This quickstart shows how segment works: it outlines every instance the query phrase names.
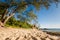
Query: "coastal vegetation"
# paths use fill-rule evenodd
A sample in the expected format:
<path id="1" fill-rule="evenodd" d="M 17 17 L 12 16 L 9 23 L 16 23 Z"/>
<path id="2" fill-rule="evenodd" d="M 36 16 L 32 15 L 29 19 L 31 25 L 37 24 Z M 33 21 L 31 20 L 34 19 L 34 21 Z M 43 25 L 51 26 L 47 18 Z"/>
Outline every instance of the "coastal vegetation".
<path id="1" fill-rule="evenodd" d="M 10 25 L 13 26 L 26 27 L 26 28 L 31 26 L 31 24 L 28 24 L 32 21 L 36 22 L 35 21 L 37 20 L 37 16 L 36 15 L 33 11 L 33 8 L 37 9 L 35 10 L 40 10 L 40 8 L 45 7 L 47 10 L 54 2 L 54 4 L 58 4 L 59 0 L 1 0 L 0 3 L 0 26 Z"/>
<path id="2" fill-rule="evenodd" d="M 42 30 L 40 27 L 40 26 L 38 27 L 36 24 L 37 24 L 37 20 L 38 18 L 37 15 L 34 12 L 35 9 L 36 11 L 40 11 L 41 8 L 43 8 L 43 7 L 46 8 L 48 10 L 50 6 L 53 5 L 53 4 L 57 6 L 58 3 L 60 2 L 60 0 L 0 0 L 0 40 L 60 40 L 60 36 L 57 35 L 60 35 L 60 33 L 57 33 L 57 32 L 47 32 Z M 44 30 L 48 30 L 48 29 L 44 28 Z M 36 24 L 33 23 L 36 23 Z M 26 29 L 25 29 L 26 28 Z M 40 29 L 39 28 L 40 28 Z M 39 29 L 39 30 L 38 30 Z"/>

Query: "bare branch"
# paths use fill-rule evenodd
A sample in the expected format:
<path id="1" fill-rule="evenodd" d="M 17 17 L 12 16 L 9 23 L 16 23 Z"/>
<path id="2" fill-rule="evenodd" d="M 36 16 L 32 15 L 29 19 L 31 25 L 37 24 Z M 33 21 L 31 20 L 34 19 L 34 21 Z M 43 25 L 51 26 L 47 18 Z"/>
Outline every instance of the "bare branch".
<path id="1" fill-rule="evenodd" d="M 14 16 L 15 13 L 13 13 L 5 19 L 4 24 L 13 16 Z"/>

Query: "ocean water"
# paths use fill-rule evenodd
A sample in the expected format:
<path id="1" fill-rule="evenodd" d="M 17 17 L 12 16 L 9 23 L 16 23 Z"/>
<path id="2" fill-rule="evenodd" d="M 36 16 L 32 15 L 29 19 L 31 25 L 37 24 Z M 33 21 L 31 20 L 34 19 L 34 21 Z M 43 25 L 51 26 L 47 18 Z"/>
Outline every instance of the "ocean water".
<path id="1" fill-rule="evenodd" d="M 51 28 L 47 29 L 45 28 L 41 30 L 44 30 L 42 31 L 54 32 L 60 32 L 60 29 L 55 28 Z"/>
<path id="2" fill-rule="evenodd" d="M 60 30 L 43 30 L 43 31 L 54 32 L 60 32 Z"/>

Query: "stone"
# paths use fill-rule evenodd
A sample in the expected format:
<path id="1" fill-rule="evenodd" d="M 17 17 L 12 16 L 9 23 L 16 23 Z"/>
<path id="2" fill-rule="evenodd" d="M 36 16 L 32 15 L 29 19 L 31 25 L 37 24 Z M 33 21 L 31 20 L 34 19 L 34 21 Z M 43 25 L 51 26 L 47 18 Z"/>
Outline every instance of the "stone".
<path id="1" fill-rule="evenodd" d="M 3 28 L 1 29 L 0 27 L 0 40 L 52 40 L 50 39 L 56 40 L 60 40 L 60 37 L 55 36 L 47 34 L 47 33 L 40 30 L 34 29 L 22 29 L 10 28 Z"/>

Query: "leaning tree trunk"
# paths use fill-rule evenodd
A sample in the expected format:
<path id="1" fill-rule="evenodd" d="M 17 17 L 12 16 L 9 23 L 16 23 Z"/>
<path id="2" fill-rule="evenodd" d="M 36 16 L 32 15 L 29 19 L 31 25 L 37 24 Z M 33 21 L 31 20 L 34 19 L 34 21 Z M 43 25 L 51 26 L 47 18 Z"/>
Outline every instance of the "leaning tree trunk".
<path id="1" fill-rule="evenodd" d="M 4 25 L 0 20 L 0 27 L 3 27 Z"/>
<path id="2" fill-rule="evenodd" d="M 5 9 L 5 11 L 2 15 L 1 20 L 3 22 L 5 18 L 7 13 L 8 13 L 8 9 Z"/>
<path id="3" fill-rule="evenodd" d="M 5 19 L 3 23 L 5 25 L 8 20 L 13 16 L 14 16 L 15 13 L 13 13 Z"/>
<path id="4" fill-rule="evenodd" d="M 3 27 L 4 27 L 4 26 L 9 19 L 13 16 L 14 16 L 15 13 L 12 13 L 11 15 L 6 18 L 3 22 L 1 20 L 0 22 L 0 26 Z"/>

